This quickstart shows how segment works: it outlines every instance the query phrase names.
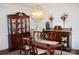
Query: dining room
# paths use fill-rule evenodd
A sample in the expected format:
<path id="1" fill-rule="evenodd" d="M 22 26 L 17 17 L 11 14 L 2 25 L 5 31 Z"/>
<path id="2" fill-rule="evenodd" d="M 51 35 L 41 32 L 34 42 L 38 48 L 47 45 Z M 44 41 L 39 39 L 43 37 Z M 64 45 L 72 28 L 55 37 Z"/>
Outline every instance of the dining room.
<path id="1" fill-rule="evenodd" d="M 78 32 L 79 32 L 78 23 L 79 19 L 78 21 L 79 10 L 78 12 L 79 8 L 78 9 L 79 5 L 78 3 L 3 3 L 1 4 L 0 5 L 0 28 L 1 26 L 0 33 L 0 55 L 75 55 L 73 54 L 78 55 L 79 53 L 79 48 L 78 44 L 79 46 L 78 40 L 79 42 L 78 37 L 79 39 Z"/>

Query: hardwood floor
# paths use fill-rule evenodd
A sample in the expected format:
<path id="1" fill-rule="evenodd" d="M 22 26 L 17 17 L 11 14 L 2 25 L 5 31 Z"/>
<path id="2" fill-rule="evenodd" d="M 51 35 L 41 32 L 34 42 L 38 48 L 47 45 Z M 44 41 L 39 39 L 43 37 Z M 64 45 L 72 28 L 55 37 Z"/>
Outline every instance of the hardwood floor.
<path id="1" fill-rule="evenodd" d="M 79 50 L 72 49 L 71 52 L 71 53 L 79 55 Z"/>
<path id="2" fill-rule="evenodd" d="M 8 49 L 5 50 L 1 51 L 0 50 L 0 55 L 6 55 L 7 53 L 11 53 L 13 51 L 9 52 Z M 79 55 L 79 50 L 72 49 L 71 52 L 66 52 L 68 53 L 72 53 L 72 54 Z M 18 52 L 17 50 L 15 53 L 14 51 L 14 55 L 18 55 L 17 54 L 16 52 Z M 67 55 L 67 54 L 66 53 L 66 55 Z M 71 54 L 70 54 L 70 55 L 71 55 Z"/>

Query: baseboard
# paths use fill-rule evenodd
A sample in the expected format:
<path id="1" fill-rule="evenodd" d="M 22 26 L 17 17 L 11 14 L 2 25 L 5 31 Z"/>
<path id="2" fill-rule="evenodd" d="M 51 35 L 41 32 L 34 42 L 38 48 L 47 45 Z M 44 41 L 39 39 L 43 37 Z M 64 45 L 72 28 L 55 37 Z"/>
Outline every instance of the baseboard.
<path id="1" fill-rule="evenodd" d="M 79 51 L 79 49 L 70 49 L 73 50 Z"/>
<path id="2" fill-rule="evenodd" d="M 9 52 L 9 49 L 3 49 L 5 50 L 0 50 L 0 55 L 2 55 Z"/>

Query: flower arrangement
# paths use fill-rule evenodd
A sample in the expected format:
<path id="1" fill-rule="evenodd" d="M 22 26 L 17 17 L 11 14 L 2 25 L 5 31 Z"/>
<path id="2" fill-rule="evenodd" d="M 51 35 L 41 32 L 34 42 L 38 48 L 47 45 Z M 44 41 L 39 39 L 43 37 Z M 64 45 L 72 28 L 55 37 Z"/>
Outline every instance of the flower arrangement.
<path id="1" fill-rule="evenodd" d="M 63 27 L 65 27 L 65 21 L 68 16 L 68 15 L 64 13 L 63 16 L 59 17 L 62 19 L 63 23 Z"/>
<path id="2" fill-rule="evenodd" d="M 68 15 L 64 13 L 63 16 L 60 17 L 64 22 L 65 20 L 68 16 Z"/>

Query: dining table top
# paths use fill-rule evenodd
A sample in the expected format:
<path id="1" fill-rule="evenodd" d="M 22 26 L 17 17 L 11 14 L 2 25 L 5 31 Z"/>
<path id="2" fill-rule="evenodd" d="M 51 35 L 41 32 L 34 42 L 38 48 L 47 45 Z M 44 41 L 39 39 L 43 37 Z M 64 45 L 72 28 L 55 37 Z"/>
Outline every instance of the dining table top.
<path id="1" fill-rule="evenodd" d="M 39 40 L 32 39 L 33 42 L 36 42 L 46 44 L 51 45 L 55 45 L 59 44 L 59 42 L 46 40 L 42 39 L 37 39 Z M 25 37 L 23 39 L 25 40 L 29 39 Z"/>
<path id="2" fill-rule="evenodd" d="M 55 41 L 54 41 L 42 40 L 36 40 L 36 42 L 42 43 L 50 45 L 56 45 L 60 43 Z"/>

